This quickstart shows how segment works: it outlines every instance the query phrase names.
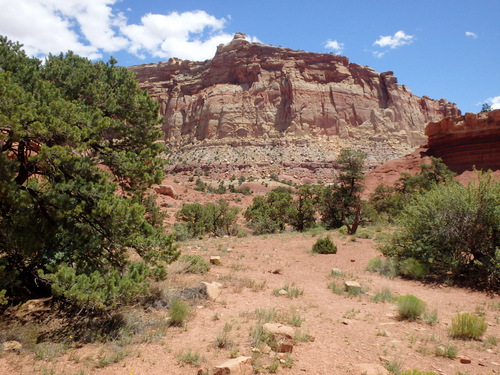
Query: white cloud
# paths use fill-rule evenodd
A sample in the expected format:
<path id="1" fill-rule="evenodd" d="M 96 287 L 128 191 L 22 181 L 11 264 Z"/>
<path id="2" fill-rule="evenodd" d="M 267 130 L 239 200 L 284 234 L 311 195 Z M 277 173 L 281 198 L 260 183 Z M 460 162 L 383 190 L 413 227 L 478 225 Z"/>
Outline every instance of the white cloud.
<path id="1" fill-rule="evenodd" d="M 325 44 L 325 48 L 333 50 L 335 53 L 339 54 L 343 51 L 344 45 L 344 43 L 340 43 L 336 40 L 327 40 Z"/>
<path id="2" fill-rule="evenodd" d="M 164 58 L 169 57 L 176 57 L 194 60 L 203 60 L 213 57 L 217 45 L 231 41 L 233 35 L 221 32 L 225 25 L 225 19 L 218 19 L 201 10 L 181 13 L 173 12 L 167 15 L 153 14 L 147 14 L 142 17 L 140 25 L 129 25 L 122 27 L 122 33 L 130 39 L 129 51 L 138 56 L 143 56 L 145 52 L 152 56 Z M 206 28 L 210 31 L 205 35 Z"/>
<path id="3" fill-rule="evenodd" d="M 101 51 L 112 52 L 124 47 L 127 43 L 125 39 L 115 35 L 113 28 L 123 21 L 122 15 L 113 14 L 111 6 L 117 0 L 88 0 L 84 2 L 77 0 L 19 0 L 15 1 L 7 0 L 0 0 L 0 34 L 8 36 L 12 40 L 21 42 L 29 55 L 42 56 L 51 53 L 59 53 L 71 50 L 78 54 L 94 59 L 101 57 Z"/>
<path id="4" fill-rule="evenodd" d="M 375 51 L 371 51 L 374 57 L 381 58 L 385 55 L 386 52 Z"/>
<path id="5" fill-rule="evenodd" d="M 491 102 L 491 108 L 494 109 L 500 109 L 500 96 L 496 96 L 496 97 L 489 98 L 485 101 L 490 104 Z"/>
<path id="6" fill-rule="evenodd" d="M 396 32 L 393 36 L 379 36 L 381 37 L 372 44 L 382 47 L 388 47 L 392 49 L 403 46 L 403 45 L 407 45 L 412 43 L 414 39 L 414 35 L 408 35 L 403 31 L 401 30 Z"/>
<path id="7" fill-rule="evenodd" d="M 466 31 L 465 33 L 466 37 L 473 39 L 477 39 L 478 35 L 475 33 L 470 31 Z"/>
<path id="8" fill-rule="evenodd" d="M 217 18 L 200 10 L 181 13 L 173 12 L 167 15 L 157 14 L 145 14 L 139 24 L 129 24 L 125 14 L 118 11 L 114 6 L 119 0 L 0 0 L 0 35 L 4 35 L 13 41 L 19 41 L 28 55 L 41 57 L 71 50 L 77 54 L 92 59 L 102 58 L 103 54 L 126 50 L 142 58 L 151 57 L 167 58 L 172 57 L 195 60 L 202 60 L 213 57 L 218 44 L 229 42 L 233 36 L 225 32 L 226 20 Z M 259 42 L 256 37 L 246 37 L 248 41 Z"/>

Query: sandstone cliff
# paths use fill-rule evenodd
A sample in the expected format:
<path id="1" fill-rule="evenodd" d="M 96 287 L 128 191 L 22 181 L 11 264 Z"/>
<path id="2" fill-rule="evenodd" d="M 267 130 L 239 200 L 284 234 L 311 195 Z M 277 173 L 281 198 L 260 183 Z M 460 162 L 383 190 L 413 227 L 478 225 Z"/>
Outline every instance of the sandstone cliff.
<path id="1" fill-rule="evenodd" d="M 310 163 L 330 163 L 342 147 L 354 147 L 366 150 L 373 165 L 406 154 L 425 141 L 424 128 L 427 123 L 460 113 L 455 104 L 414 95 L 403 85 L 399 85 L 392 72 L 378 73 L 368 67 L 350 63 L 348 58 L 331 54 L 311 53 L 249 42 L 239 33 L 230 44 L 219 46 L 213 59 L 202 62 L 195 62 L 171 59 L 167 62 L 130 67 L 136 73 L 141 86 L 160 102 L 166 143 L 173 150 L 172 159 L 179 170 L 194 165 L 228 164 L 243 167 L 250 165 L 269 166 L 297 164 L 307 168 Z"/>
<path id="2" fill-rule="evenodd" d="M 463 116 L 454 116 L 448 117 L 438 122 L 429 123 L 425 130 L 428 140 L 426 145 L 403 157 L 386 162 L 368 173 L 365 180 L 365 198 L 380 184 L 392 186 L 401 177 L 402 173 L 414 175 L 421 171 L 420 164 L 427 164 L 431 162 L 429 156 L 440 157 L 448 168 L 457 173 L 456 180 L 465 183 L 476 178 L 473 168 L 480 170 L 492 170 L 494 179 L 500 180 L 500 109 L 485 113 L 467 113 Z"/>
<path id="3" fill-rule="evenodd" d="M 471 170 L 474 166 L 478 169 L 488 170 L 489 169 L 496 170 L 500 169 L 500 110 L 483 113 L 467 113 L 463 116 L 458 116 L 448 117 L 438 122 L 429 123 L 425 131 L 428 138 L 428 154 L 442 158 L 451 170 L 460 173 L 466 170 Z"/>

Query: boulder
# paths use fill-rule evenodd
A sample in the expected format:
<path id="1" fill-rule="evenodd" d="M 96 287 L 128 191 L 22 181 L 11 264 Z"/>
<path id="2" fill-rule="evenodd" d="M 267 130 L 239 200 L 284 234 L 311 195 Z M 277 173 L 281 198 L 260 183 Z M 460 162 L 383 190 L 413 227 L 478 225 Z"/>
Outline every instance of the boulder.
<path id="1" fill-rule="evenodd" d="M 215 282 L 210 283 L 208 282 L 202 282 L 201 284 L 204 288 L 206 290 L 206 294 L 208 299 L 214 301 L 221 295 L 222 291 L 222 284 Z"/>
<path id="2" fill-rule="evenodd" d="M 177 199 L 177 195 L 175 189 L 170 185 L 159 185 L 155 187 L 154 188 L 154 189 L 157 194 L 166 195 L 172 197 L 173 199 Z"/>
<path id="3" fill-rule="evenodd" d="M 6 351 L 18 351 L 22 349 L 22 344 L 17 341 L 12 340 L 10 341 L 5 341 L 3 344 L 3 350 Z"/>
<path id="4" fill-rule="evenodd" d="M 231 359 L 218 366 L 214 367 L 212 371 L 212 375 L 253 375 L 254 371 L 253 370 L 251 357 L 246 357 L 242 356 L 237 358 Z"/>
<path id="5" fill-rule="evenodd" d="M 344 283 L 345 291 L 348 292 L 356 294 L 359 294 L 361 291 L 361 286 L 358 282 L 354 281 L 345 281 Z"/>
<path id="6" fill-rule="evenodd" d="M 295 334 L 295 330 L 291 327 L 287 326 L 277 323 L 267 323 L 263 325 L 263 331 L 270 335 L 271 339 L 273 343 L 273 349 L 277 352 L 283 353 L 284 352 L 289 353 L 293 351 L 293 347 L 295 344 L 294 338 Z"/>

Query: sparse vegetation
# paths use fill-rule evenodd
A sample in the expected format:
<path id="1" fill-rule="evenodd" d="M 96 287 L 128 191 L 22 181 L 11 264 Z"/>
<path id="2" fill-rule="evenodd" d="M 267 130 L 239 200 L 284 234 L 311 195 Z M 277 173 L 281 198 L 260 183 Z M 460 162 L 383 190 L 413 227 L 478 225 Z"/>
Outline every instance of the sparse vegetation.
<path id="1" fill-rule="evenodd" d="M 438 345 L 435 350 L 435 354 L 436 356 L 440 356 L 452 359 L 456 357 L 457 353 L 457 349 L 455 346 L 448 344 L 444 345 Z"/>
<path id="2" fill-rule="evenodd" d="M 184 254 L 179 258 L 178 262 L 182 264 L 182 271 L 186 273 L 195 273 L 204 274 L 210 270 L 210 263 L 203 258 L 199 255 L 194 255 Z"/>
<path id="3" fill-rule="evenodd" d="M 288 284 L 284 286 L 281 288 L 273 290 L 273 294 L 277 296 L 283 295 L 289 298 L 296 298 L 303 295 L 304 294 L 303 290 L 300 289 L 295 286 L 295 284 Z"/>
<path id="4" fill-rule="evenodd" d="M 190 313 L 190 309 L 189 305 L 182 301 L 178 299 L 173 299 L 170 303 L 169 308 L 170 324 L 174 326 L 180 326 L 184 325 Z"/>
<path id="5" fill-rule="evenodd" d="M 452 320 L 449 334 L 453 338 L 468 340 L 472 339 L 479 340 L 483 335 L 486 331 L 487 327 L 484 317 L 481 317 L 467 313 L 459 313 L 452 318 Z"/>
<path id="6" fill-rule="evenodd" d="M 178 363 L 182 365 L 189 364 L 193 366 L 198 366 L 201 364 L 202 358 L 200 354 L 189 350 L 187 352 L 183 353 L 181 353 L 178 357 Z"/>
<path id="7" fill-rule="evenodd" d="M 393 297 L 391 292 L 388 288 L 384 288 L 380 290 L 372 297 L 372 300 L 375 302 L 391 302 L 393 301 Z"/>
<path id="8" fill-rule="evenodd" d="M 402 320 L 408 320 L 413 321 L 419 319 L 425 311 L 426 303 L 414 295 L 408 294 L 402 296 L 396 297 L 395 300 L 397 302 L 399 318 Z"/>
<path id="9" fill-rule="evenodd" d="M 329 236 L 325 237 L 323 237 L 318 239 L 314 245 L 313 244 L 312 251 L 313 253 L 326 254 L 336 254 L 337 252 L 337 247 L 333 242 Z"/>

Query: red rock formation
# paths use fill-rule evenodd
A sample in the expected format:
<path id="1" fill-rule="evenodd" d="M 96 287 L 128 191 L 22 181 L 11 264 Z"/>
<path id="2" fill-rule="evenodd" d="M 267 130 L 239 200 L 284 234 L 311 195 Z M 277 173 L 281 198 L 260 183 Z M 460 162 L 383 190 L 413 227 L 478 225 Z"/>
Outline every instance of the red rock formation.
<path id="1" fill-rule="evenodd" d="M 474 166 L 478 169 L 488 170 L 489 169 L 496 170 L 500 169 L 500 110 L 495 110 L 490 112 L 475 114 L 477 113 L 467 113 L 463 116 L 458 116 L 448 117 L 438 122 L 429 123 L 425 131 L 428 138 L 428 154 L 442 158 L 451 170 L 460 173 L 466 170 L 472 170 Z"/>
<path id="2" fill-rule="evenodd" d="M 472 172 L 474 168 L 485 170 L 492 169 L 493 178 L 500 180 L 500 109 L 486 113 L 467 113 L 463 116 L 448 117 L 438 122 L 428 124 L 425 132 L 428 137 L 428 144 L 403 157 L 386 162 L 368 173 L 365 180 L 365 198 L 369 196 L 379 184 L 391 186 L 401 177 L 402 173 L 414 175 L 421 171 L 420 164 L 430 164 L 430 156 L 440 157 L 449 169 L 459 174 L 455 179 L 465 184 L 477 178 L 476 174 Z"/>
<path id="3" fill-rule="evenodd" d="M 303 162 L 306 158 L 313 162 L 332 161 L 342 147 L 357 147 L 369 152 L 373 165 L 404 154 L 425 141 L 423 130 L 428 121 L 437 121 L 446 116 L 461 114 L 455 104 L 414 95 L 404 86 L 398 84 L 392 72 L 378 73 L 368 67 L 350 63 L 348 58 L 331 54 L 312 53 L 248 42 L 238 33 L 230 44 L 219 46 L 213 59 L 202 62 L 195 62 L 172 59 L 166 62 L 131 67 L 142 87 L 161 103 L 161 114 L 164 118 L 163 128 L 167 144 L 174 149 L 191 150 L 189 154 L 176 152 L 172 157 L 178 163 L 217 163 L 216 156 L 206 151 L 210 148 L 227 146 L 243 148 L 270 146 L 274 149 L 284 150 L 291 144 L 306 145 L 306 153 L 292 155 L 289 159 L 280 159 L 282 152 L 250 155 L 258 162 Z M 226 162 L 239 164 L 243 161 L 234 159 Z M 232 154 L 226 152 L 224 157 L 230 160 Z"/>

